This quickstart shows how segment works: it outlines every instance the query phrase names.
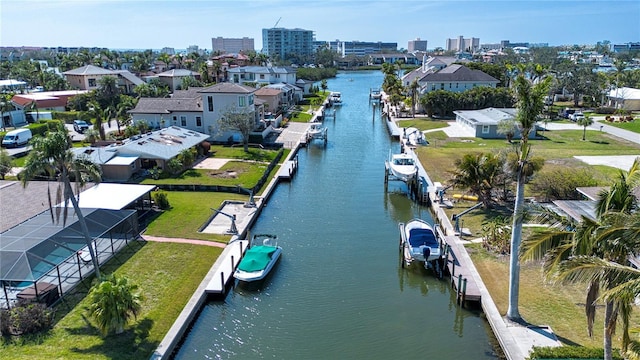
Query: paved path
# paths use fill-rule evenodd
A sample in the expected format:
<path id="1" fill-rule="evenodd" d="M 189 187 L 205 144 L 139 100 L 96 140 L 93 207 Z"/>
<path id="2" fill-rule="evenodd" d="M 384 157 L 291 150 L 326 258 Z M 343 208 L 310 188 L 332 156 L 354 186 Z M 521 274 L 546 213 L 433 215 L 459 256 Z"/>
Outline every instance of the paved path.
<path id="1" fill-rule="evenodd" d="M 159 237 L 148 235 L 141 235 L 142 239 L 147 240 L 145 241 L 162 242 L 184 243 L 191 244 L 209 246 L 217 247 L 221 248 L 225 248 L 228 244 L 213 241 L 199 240 L 193 239 L 179 238 L 175 238 Z"/>

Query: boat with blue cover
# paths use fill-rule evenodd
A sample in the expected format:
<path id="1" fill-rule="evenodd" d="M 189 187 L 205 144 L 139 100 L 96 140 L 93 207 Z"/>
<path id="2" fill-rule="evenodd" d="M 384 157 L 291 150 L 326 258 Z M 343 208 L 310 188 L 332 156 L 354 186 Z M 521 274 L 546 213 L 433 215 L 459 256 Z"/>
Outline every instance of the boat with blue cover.
<path id="1" fill-rule="evenodd" d="M 253 237 L 250 248 L 246 251 L 233 276 L 241 282 L 252 282 L 262 280 L 266 277 L 275 265 L 280 257 L 283 249 L 275 243 L 276 235 L 260 234 Z M 259 239 L 263 239 L 261 244 L 254 245 Z"/>
<path id="2" fill-rule="evenodd" d="M 405 223 L 399 223 L 401 247 L 404 257 L 404 264 L 409 265 L 415 261 L 424 264 L 424 268 L 433 268 L 439 276 L 440 274 L 440 263 L 444 253 L 442 244 L 432 226 L 421 219 L 417 218 Z"/>

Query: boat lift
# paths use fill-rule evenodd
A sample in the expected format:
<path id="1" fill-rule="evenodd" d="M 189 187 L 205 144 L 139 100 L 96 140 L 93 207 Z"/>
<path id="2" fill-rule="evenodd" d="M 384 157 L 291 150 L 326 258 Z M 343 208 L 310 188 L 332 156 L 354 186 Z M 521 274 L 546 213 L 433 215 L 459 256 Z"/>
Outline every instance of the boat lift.
<path id="1" fill-rule="evenodd" d="M 237 186 L 239 190 L 241 190 L 249 194 L 249 202 L 244 205 L 244 207 L 256 207 L 256 204 L 254 200 L 254 195 L 253 190 L 244 188 L 245 187 Z"/>
<path id="2" fill-rule="evenodd" d="M 221 211 L 221 210 L 216 209 L 212 208 L 210 209 L 214 211 L 218 214 L 220 214 L 229 217 L 231 220 L 231 224 L 230 228 L 227 232 L 227 233 L 232 234 L 238 234 L 238 230 L 236 224 L 236 216 L 235 214 L 231 215 Z"/>
<path id="3" fill-rule="evenodd" d="M 461 217 L 467 213 L 468 213 L 483 205 L 481 201 L 473 206 L 465 210 L 458 214 L 454 214 L 452 215 L 452 219 L 454 222 L 454 231 L 458 234 L 463 234 L 461 233 L 460 222 L 460 217 Z"/>

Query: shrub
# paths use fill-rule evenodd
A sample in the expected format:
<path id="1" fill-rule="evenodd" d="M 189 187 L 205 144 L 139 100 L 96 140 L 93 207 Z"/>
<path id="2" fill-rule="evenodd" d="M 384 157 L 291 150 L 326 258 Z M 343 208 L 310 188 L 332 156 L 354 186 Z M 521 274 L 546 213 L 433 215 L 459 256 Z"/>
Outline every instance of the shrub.
<path id="1" fill-rule="evenodd" d="M 614 114 L 615 110 L 615 108 L 609 107 L 600 107 L 596 109 L 596 113 L 601 114 Z"/>
<path id="2" fill-rule="evenodd" d="M 170 208 L 170 202 L 169 204 L 167 193 L 161 190 L 160 190 L 153 193 L 152 196 L 155 203 L 160 209 L 165 210 Z"/>
<path id="3" fill-rule="evenodd" d="M 538 196 L 542 198 L 541 201 L 546 202 L 553 200 L 578 200 L 583 197 L 576 189 L 577 187 L 592 186 L 597 186 L 597 181 L 593 179 L 591 175 L 586 169 L 559 168 L 548 171 L 542 171 L 536 174 L 534 178 L 530 183 L 532 191 Z"/>
<path id="4" fill-rule="evenodd" d="M 578 346 L 543 347 L 538 347 L 534 346 L 529 358 L 531 360 L 554 359 L 602 359 L 604 356 L 604 350 L 601 348 L 594 348 Z M 613 350 L 613 358 L 617 360 L 622 360 L 622 357 L 617 350 Z"/>
<path id="5" fill-rule="evenodd" d="M 4 335 L 20 335 L 36 333 L 50 328 L 53 321 L 53 313 L 46 305 L 39 303 L 20 303 L 9 310 L 5 309 L 0 309 L 0 332 Z"/>

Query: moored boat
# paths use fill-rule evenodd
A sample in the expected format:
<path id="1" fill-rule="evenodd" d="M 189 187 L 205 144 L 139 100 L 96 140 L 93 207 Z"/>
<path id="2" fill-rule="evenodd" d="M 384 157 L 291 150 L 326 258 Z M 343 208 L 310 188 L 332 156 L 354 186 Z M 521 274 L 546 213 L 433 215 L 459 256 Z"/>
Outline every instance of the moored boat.
<path id="1" fill-rule="evenodd" d="M 236 279 L 242 282 L 254 282 L 264 279 L 274 267 L 282 253 L 282 248 L 275 243 L 276 235 L 260 234 L 262 235 L 254 235 L 251 247 L 245 253 L 233 275 Z M 264 239 L 260 245 L 253 245 L 258 239 Z"/>
<path id="2" fill-rule="evenodd" d="M 389 172 L 399 180 L 406 182 L 412 180 L 417 176 L 418 170 L 417 166 L 416 161 L 412 155 L 408 153 L 392 154 L 390 152 L 390 157 L 388 163 Z"/>
<path id="3" fill-rule="evenodd" d="M 340 92 L 331 92 L 329 96 L 329 100 L 332 106 L 333 105 L 338 105 L 336 106 L 342 105 L 342 101 L 341 94 Z"/>
<path id="4" fill-rule="evenodd" d="M 441 275 L 439 262 L 443 255 L 443 246 L 432 226 L 420 218 L 415 218 L 408 222 L 399 224 L 401 243 L 405 263 L 408 265 L 415 261 L 423 263 L 425 268 L 433 268 L 439 276 Z"/>

